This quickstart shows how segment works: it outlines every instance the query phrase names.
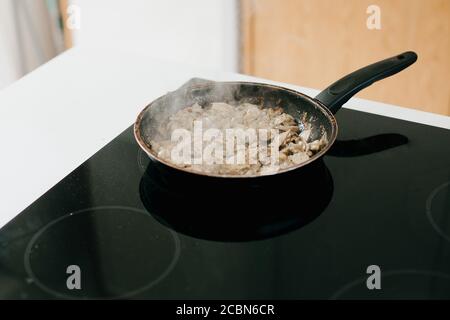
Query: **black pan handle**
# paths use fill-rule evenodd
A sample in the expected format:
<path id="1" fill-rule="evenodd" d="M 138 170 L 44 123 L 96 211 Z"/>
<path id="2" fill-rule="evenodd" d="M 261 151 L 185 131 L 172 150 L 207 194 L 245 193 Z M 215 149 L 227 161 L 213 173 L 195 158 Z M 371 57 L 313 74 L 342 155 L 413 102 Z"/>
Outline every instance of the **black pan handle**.
<path id="1" fill-rule="evenodd" d="M 329 108 L 334 115 L 353 95 L 377 81 L 398 73 L 412 64 L 417 60 L 417 53 L 410 51 L 408 51 L 393 57 L 383 60 L 362 68 L 351 73 L 332 84 L 316 96 L 315 99 L 319 101 Z"/>

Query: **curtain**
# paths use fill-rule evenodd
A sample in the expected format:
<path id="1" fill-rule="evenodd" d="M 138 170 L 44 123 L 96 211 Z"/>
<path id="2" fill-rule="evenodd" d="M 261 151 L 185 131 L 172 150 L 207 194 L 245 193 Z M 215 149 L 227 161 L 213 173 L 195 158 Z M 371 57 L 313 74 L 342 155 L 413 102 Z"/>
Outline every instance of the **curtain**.
<path id="1" fill-rule="evenodd" d="M 0 0 L 0 89 L 31 71 L 55 56 L 63 50 L 63 39 L 60 14 L 58 8 L 58 0 Z"/>

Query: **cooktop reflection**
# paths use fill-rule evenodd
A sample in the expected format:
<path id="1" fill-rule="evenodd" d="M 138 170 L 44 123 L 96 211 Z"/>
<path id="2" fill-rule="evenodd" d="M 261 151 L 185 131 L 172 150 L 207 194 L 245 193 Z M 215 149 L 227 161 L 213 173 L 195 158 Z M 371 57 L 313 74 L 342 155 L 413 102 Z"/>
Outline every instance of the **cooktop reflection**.
<path id="1" fill-rule="evenodd" d="M 450 299 L 450 154 L 445 146 L 450 145 L 450 131 L 345 109 L 337 115 L 340 130 L 338 140 L 321 163 L 302 176 L 293 176 L 285 183 L 268 188 L 258 186 L 239 193 L 230 190 L 215 192 L 192 185 L 189 190 L 169 185 L 136 144 L 130 127 L 56 185 L 0 230 L 0 298 L 71 298 L 230 299 Z"/>

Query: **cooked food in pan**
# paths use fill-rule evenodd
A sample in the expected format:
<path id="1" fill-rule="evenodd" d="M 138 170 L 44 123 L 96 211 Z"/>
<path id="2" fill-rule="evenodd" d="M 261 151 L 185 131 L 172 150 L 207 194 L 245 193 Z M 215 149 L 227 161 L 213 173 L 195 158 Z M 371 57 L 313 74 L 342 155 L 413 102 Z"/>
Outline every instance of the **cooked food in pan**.
<path id="1" fill-rule="evenodd" d="M 298 121 L 278 107 L 272 108 L 264 108 L 248 103 L 243 103 L 236 106 L 221 102 L 215 102 L 202 107 L 198 103 L 180 110 L 169 117 L 167 122 L 161 123 L 156 136 L 151 142 L 151 147 L 158 157 L 175 165 L 189 170 L 212 174 L 231 175 L 251 175 L 266 174 L 297 165 L 307 160 L 326 146 L 328 142 L 325 131 L 318 140 L 311 140 L 311 129 L 306 120 Z"/>

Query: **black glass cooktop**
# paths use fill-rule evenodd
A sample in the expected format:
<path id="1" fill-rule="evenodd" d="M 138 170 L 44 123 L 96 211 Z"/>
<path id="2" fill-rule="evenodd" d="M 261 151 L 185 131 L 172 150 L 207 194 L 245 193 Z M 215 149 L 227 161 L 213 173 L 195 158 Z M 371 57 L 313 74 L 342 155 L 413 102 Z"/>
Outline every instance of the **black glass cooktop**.
<path id="1" fill-rule="evenodd" d="M 321 164 L 309 173 L 310 179 L 293 175 L 286 183 L 263 189 L 256 187 L 243 193 L 212 191 L 193 185 L 186 192 L 168 184 L 136 144 L 130 127 L 65 178 L 0 230 L 0 298 L 111 298 L 204 299 L 349 299 L 450 298 L 450 131 L 432 127 L 344 109 L 338 113 L 339 139 Z"/>

